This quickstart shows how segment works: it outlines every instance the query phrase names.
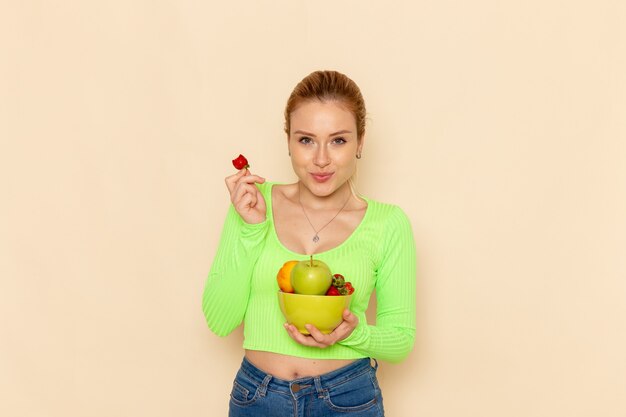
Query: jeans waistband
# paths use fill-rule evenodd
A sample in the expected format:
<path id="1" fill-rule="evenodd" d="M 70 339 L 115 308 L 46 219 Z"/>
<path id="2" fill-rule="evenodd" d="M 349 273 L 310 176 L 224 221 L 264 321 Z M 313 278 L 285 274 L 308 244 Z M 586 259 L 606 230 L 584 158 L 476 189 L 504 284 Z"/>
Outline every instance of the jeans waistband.
<path id="1" fill-rule="evenodd" d="M 241 369 L 245 374 L 255 382 L 265 388 L 271 384 L 272 388 L 281 391 L 291 391 L 295 385 L 302 386 L 310 386 L 315 388 L 318 392 L 325 388 L 329 388 L 333 386 L 349 380 L 367 370 L 371 369 L 372 367 L 370 358 L 357 359 L 352 363 L 327 373 L 317 376 L 303 377 L 292 380 L 286 380 L 278 378 L 266 373 L 254 365 L 244 357 L 242 362 Z M 374 369 L 377 369 L 378 363 L 374 358 Z"/>

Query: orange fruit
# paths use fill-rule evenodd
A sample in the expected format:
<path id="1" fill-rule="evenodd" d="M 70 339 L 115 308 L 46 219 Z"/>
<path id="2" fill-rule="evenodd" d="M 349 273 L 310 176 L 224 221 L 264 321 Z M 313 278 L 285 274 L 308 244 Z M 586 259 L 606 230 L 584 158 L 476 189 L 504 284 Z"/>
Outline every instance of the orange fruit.
<path id="1" fill-rule="evenodd" d="M 293 294 L 294 290 L 291 284 L 291 272 L 294 266 L 299 262 L 295 260 L 291 260 L 284 263 L 278 272 L 277 277 L 278 284 L 280 289 L 284 292 Z"/>

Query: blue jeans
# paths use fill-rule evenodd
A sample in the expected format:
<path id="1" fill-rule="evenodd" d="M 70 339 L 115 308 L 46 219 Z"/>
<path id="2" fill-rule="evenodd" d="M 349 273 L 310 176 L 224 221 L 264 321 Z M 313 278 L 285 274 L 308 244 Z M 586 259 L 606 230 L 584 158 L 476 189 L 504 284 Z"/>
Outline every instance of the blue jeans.
<path id="1" fill-rule="evenodd" d="M 255 367 L 245 357 L 234 381 L 229 406 L 229 417 L 318 417 L 347 416 L 380 417 L 384 416 L 382 397 L 376 376 L 377 363 L 372 368 L 369 358 L 360 359 L 344 367 L 319 376 L 298 378 L 294 380 L 285 380 L 274 377 Z"/>

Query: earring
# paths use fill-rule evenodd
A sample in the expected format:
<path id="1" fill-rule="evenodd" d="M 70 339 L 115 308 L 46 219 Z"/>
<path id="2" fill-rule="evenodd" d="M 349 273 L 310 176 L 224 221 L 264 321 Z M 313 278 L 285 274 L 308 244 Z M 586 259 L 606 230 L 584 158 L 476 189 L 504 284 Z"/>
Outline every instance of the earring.
<path id="1" fill-rule="evenodd" d="M 357 153 L 356 156 L 357 159 L 361 159 L 362 155 L 359 153 Z"/>

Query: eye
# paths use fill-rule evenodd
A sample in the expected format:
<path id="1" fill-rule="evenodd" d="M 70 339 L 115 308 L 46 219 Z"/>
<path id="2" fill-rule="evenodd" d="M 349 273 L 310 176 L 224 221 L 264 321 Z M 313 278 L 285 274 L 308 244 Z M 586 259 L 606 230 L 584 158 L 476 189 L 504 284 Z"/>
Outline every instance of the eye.
<path id="1" fill-rule="evenodd" d="M 338 138 L 334 138 L 333 141 L 334 144 L 342 144 L 346 143 L 346 140 L 342 137 L 336 137 Z"/>
<path id="2" fill-rule="evenodd" d="M 306 145 L 312 143 L 312 139 L 308 137 L 304 136 L 299 139 L 299 142 Z"/>

